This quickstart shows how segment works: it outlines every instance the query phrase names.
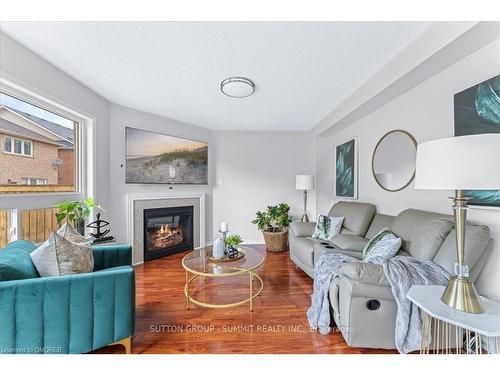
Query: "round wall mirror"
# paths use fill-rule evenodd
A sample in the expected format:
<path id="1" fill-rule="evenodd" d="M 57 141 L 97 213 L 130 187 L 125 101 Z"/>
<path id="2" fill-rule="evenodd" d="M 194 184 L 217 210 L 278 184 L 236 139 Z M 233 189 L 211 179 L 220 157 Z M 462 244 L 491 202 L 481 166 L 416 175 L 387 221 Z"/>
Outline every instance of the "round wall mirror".
<path id="1" fill-rule="evenodd" d="M 414 178 L 415 174 L 416 154 L 417 143 L 414 137 L 406 131 L 402 130 L 393 130 L 384 135 L 377 144 L 374 150 L 372 158 L 372 172 L 375 179 L 379 186 L 388 191 L 395 192 L 403 189 L 409 185 Z"/>

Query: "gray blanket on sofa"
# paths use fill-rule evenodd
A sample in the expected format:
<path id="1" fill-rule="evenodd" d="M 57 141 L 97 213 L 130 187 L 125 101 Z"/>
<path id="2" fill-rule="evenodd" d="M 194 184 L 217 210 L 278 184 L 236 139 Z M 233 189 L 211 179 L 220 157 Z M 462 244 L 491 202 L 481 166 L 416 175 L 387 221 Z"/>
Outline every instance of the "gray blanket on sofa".
<path id="1" fill-rule="evenodd" d="M 397 256 L 382 263 L 383 271 L 391 286 L 391 290 L 398 308 L 396 317 L 395 332 L 395 343 L 399 353 L 408 353 L 419 349 L 421 341 L 421 320 L 418 308 L 406 298 L 406 294 L 412 285 L 445 285 L 449 277 L 447 272 L 432 261 L 420 261 L 415 258 L 407 256 Z M 328 334 L 330 330 L 330 305 L 328 293 L 332 279 L 339 276 L 342 265 L 351 262 L 361 262 L 357 259 L 340 253 L 328 253 L 321 256 L 315 266 L 314 272 L 315 276 L 311 306 L 307 312 L 309 324 L 312 329 L 317 329 L 323 334 Z"/>

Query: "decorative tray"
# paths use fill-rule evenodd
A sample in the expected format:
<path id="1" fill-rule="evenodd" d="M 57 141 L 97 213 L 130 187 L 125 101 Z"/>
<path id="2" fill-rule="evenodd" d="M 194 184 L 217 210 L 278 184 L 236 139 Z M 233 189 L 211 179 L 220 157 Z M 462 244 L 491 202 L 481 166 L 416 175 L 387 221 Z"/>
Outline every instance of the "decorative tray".
<path id="1" fill-rule="evenodd" d="M 208 253 L 208 258 L 210 261 L 219 262 L 230 262 L 238 260 L 242 258 L 246 255 L 246 252 L 244 248 L 238 248 L 238 254 L 236 257 L 232 258 L 222 258 L 218 259 L 213 257 L 212 254 L 212 252 Z"/>

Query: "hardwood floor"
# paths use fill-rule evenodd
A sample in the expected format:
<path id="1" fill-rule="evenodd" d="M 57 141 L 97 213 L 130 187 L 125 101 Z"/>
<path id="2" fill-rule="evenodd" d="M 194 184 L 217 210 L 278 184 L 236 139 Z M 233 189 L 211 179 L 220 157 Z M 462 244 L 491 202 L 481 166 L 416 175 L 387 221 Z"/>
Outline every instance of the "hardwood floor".
<path id="1" fill-rule="evenodd" d="M 266 259 L 259 272 L 264 282 L 264 288 L 261 295 L 254 300 L 254 311 L 250 313 L 248 305 L 225 309 L 207 309 L 190 304 L 190 310 L 186 310 L 183 290 L 185 279 L 185 274 L 180 262 L 185 253 L 174 255 L 151 261 L 136 267 L 136 328 L 133 344 L 133 353 L 267 353 L 271 354 L 286 353 L 394 353 L 393 351 L 360 349 L 348 347 L 339 332 L 324 336 L 316 332 L 310 332 L 307 321 L 306 312 L 310 304 L 310 295 L 312 291 L 312 280 L 289 259 L 289 252 L 283 253 L 267 253 Z M 217 303 L 228 303 L 243 299 L 248 293 L 248 277 L 199 280 L 193 281 L 191 290 L 196 290 L 195 298 Z M 118 346 L 110 346 L 98 350 L 93 353 L 124 353 L 123 347 Z M 262 251 L 266 251 L 262 245 L 252 245 Z M 203 289 L 197 286 L 202 282 L 206 283 Z"/>

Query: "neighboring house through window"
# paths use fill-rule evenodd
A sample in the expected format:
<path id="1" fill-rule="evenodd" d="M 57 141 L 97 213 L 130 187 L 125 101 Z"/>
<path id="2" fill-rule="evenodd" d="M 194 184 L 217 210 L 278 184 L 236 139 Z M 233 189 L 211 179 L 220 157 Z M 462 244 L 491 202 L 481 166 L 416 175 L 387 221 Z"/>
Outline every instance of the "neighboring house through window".
<path id="1" fill-rule="evenodd" d="M 3 93 L 0 94 L 0 193 L 67 192 L 73 192 L 78 190 L 77 183 L 78 170 L 77 145 L 78 123 L 64 117 Z M 25 185 L 30 185 L 29 189 Z"/>

